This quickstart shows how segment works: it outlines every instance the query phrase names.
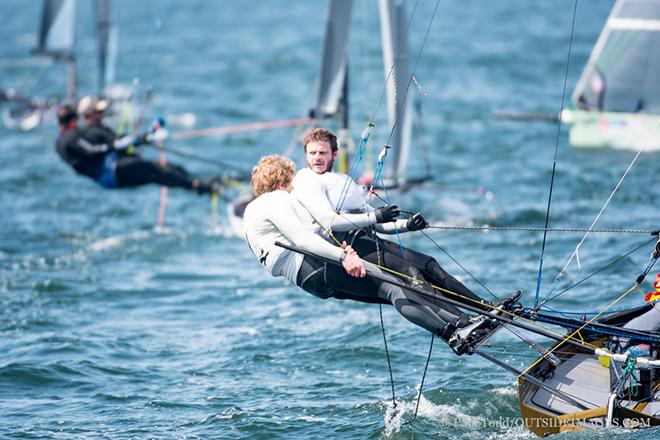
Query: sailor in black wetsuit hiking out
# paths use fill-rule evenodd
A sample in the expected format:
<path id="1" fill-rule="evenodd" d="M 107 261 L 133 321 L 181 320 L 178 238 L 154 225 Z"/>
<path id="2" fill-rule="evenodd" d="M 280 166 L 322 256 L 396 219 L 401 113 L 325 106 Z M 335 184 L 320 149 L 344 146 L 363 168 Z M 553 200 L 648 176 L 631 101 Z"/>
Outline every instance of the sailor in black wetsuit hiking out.
<path id="1" fill-rule="evenodd" d="M 81 107 L 85 112 L 87 125 L 83 131 L 78 126 L 78 113 L 71 105 L 62 105 L 58 110 L 59 136 L 56 142 L 56 150 L 60 157 L 79 174 L 89 177 L 103 187 L 109 189 L 132 187 L 153 183 L 173 187 L 177 187 L 195 191 L 200 194 L 219 192 L 221 188 L 221 182 L 218 178 L 206 181 L 191 175 L 182 167 L 175 165 L 162 165 L 158 162 L 145 160 L 138 155 L 130 154 L 126 151 L 127 147 L 139 145 L 150 142 L 159 136 L 157 132 L 117 139 L 112 129 L 101 124 L 104 111 L 107 107 L 107 101 L 87 97 L 81 100 Z"/>
<path id="2" fill-rule="evenodd" d="M 406 319 L 440 337 L 447 342 L 460 335 L 459 344 L 449 344 L 457 354 L 472 353 L 473 343 L 478 343 L 477 334 L 492 330 L 483 316 L 469 316 L 445 306 L 428 284 L 413 282 L 382 270 L 380 266 L 364 260 L 350 246 L 343 242 L 343 248 L 331 244 L 310 230 L 305 224 L 311 220 L 307 212 L 291 193 L 295 166 L 290 160 L 277 156 L 267 156 L 262 158 L 252 172 L 252 184 L 256 197 L 246 208 L 244 216 L 245 238 L 251 250 L 265 268 L 274 276 L 281 276 L 315 296 L 325 299 L 331 297 L 369 303 L 391 304 Z M 295 246 L 311 255 L 303 255 L 277 245 L 277 242 Z M 325 263 L 322 258 L 335 263 Z"/>

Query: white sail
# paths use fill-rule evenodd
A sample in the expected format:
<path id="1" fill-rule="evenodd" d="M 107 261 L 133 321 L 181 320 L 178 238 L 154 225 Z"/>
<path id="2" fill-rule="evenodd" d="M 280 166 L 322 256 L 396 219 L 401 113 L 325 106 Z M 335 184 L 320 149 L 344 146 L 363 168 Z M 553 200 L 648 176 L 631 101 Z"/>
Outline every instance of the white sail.
<path id="1" fill-rule="evenodd" d="M 67 99 L 74 99 L 76 95 L 76 84 L 75 45 L 75 19 L 76 9 L 75 0 L 44 0 L 43 6 L 42 17 L 39 31 L 38 46 L 32 51 L 35 53 L 52 57 L 57 60 L 62 60 L 66 62 L 67 66 Z"/>
<path id="2" fill-rule="evenodd" d="M 314 106 L 310 112 L 310 116 L 321 119 L 335 116 L 346 111 L 344 103 L 344 90 L 346 85 L 347 57 L 347 47 L 350 27 L 352 7 L 352 0 L 331 0 L 327 17 L 322 63 L 317 87 L 316 100 Z"/>
<path id="3" fill-rule="evenodd" d="M 403 172 L 407 164 L 410 147 L 412 125 L 410 100 L 405 99 L 406 89 L 410 78 L 407 33 L 408 26 L 404 0 L 379 0 L 384 67 L 387 84 L 387 104 L 389 124 L 389 129 L 394 128 L 390 143 L 391 149 L 390 166 L 385 174 L 386 178 L 396 184 L 404 177 Z"/>
<path id="4" fill-rule="evenodd" d="M 43 7 L 42 18 L 39 33 L 38 46 L 34 52 L 51 55 L 57 57 L 67 58 L 72 57 L 75 49 L 75 0 L 45 0 Z"/>
<path id="5" fill-rule="evenodd" d="M 581 109 L 606 112 L 645 113 L 660 114 L 660 84 L 658 73 L 660 69 L 660 0 L 617 0 L 584 69 L 572 96 L 575 106 Z"/>

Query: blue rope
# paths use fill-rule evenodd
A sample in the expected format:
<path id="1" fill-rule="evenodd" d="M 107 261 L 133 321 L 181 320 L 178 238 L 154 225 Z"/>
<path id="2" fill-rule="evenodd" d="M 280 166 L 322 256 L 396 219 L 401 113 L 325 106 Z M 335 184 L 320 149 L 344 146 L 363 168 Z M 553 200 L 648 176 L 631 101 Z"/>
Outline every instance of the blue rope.
<path id="1" fill-rule="evenodd" d="M 398 229 L 396 226 L 396 221 L 395 223 L 395 231 L 401 254 L 402 258 L 407 259 L 405 255 L 405 249 L 402 243 L 402 240 Z M 381 175 L 380 180 L 384 190 L 385 198 L 385 199 L 389 205 L 390 202 L 390 198 L 384 182 L 382 176 L 382 172 Z M 383 163 L 379 163 L 379 167 L 381 164 Z"/>
<path id="2" fill-rule="evenodd" d="M 569 315 L 580 315 L 580 316 L 584 315 L 588 317 L 593 316 L 598 314 L 607 315 L 631 311 L 635 309 L 633 308 L 616 310 L 612 311 L 598 312 L 600 311 L 592 312 L 570 312 L 560 311 L 549 308 L 547 306 L 541 309 L 547 313 L 553 313 L 558 315 L 563 316 L 569 317 Z"/>
<path id="3" fill-rule="evenodd" d="M 362 135 L 353 159 L 350 166 L 348 176 L 343 186 L 338 203 L 336 207 L 336 211 L 340 211 L 343 206 L 352 182 L 356 176 L 359 164 L 363 162 L 364 153 L 370 134 L 370 130 L 373 124 L 369 123 Z"/>
<path id="4" fill-rule="evenodd" d="M 583 328 L 597 334 L 602 334 L 612 336 L 616 336 L 624 338 L 654 343 L 660 343 L 660 338 L 656 338 L 651 336 L 639 336 L 635 335 L 633 336 L 627 333 L 603 329 L 598 329 L 588 325 Z M 547 317 L 532 316 L 531 309 L 526 309 L 527 314 L 521 312 L 521 316 L 531 319 L 538 322 L 543 322 L 558 325 L 564 327 L 579 328 L 578 326 L 558 320 Z"/>

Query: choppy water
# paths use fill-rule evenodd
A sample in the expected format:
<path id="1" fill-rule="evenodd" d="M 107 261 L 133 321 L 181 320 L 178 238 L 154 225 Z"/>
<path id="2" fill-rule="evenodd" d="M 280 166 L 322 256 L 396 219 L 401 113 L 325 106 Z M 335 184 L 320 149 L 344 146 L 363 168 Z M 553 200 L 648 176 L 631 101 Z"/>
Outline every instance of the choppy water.
<path id="1" fill-rule="evenodd" d="M 428 348 L 429 336 L 385 308 L 384 315 L 400 413 L 392 417 L 389 380 L 377 306 L 319 300 L 265 273 L 241 240 L 210 226 L 208 200 L 178 190 L 169 191 L 166 231 L 154 230 L 160 191 L 155 187 L 109 192 L 72 173 L 54 153 L 55 126 L 45 126 L 24 134 L 0 128 L 0 219 L 0 436 L 4 438 L 438 438 L 529 438 L 533 436 L 515 423 L 518 413 L 514 378 L 476 358 L 456 358 L 440 342 L 435 346 L 416 423 L 400 426 L 412 414 Z M 543 226 L 557 127 L 546 123 L 516 123 L 491 117 L 499 109 L 556 113 L 560 106 L 573 2 L 442 1 L 415 75 L 426 95 L 413 88 L 414 99 L 422 101 L 432 167 L 440 186 L 405 195 L 398 204 L 424 211 L 434 224 L 464 225 Z M 287 1 L 115 1 L 120 37 L 118 80 L 129 83 L 136 75 L 154 86 L 156 97 L 148 115 L 195 112 L 199 128 L 301 116 L 309 103 L 320 56 L 325 2 Z M 542 235 L 530 232 L 435 231 L 430 236 L 499 296 L 523 287 L 528 305 L 533 299 Z M 589 226 L 633 156 L 630 152 L 571 150 L 561 132 L 550 226 Z M 353 127 L 357 137 L 383 86 L 375 1 L 356 3 L 351 51 Z M 644 154 L 633 169 L 599 222 L 600 227 L 658 228 L 658 154 Z M 292 130 L 279 130 L 169 143 L 193 154 L 249 166 L 261 155 L 285 150 Z M 648 260 L 650 245 L 553 303 L 557 308 L 590 311 L 600 309 L 629 287 Z M 0 58 L 25 57 L 36 37 L 37 3 L 1 0 Z M 573 264 L 561 286 L 572 284 L 647 239 L 643 236 L 602 234 L 591 237 L 580 250 L 581 271 Z M 581 1 L 567 79 L 572 88 L 613 2 Z M 28 84 L 36 76 L 42 77 L 33 90 L 45 95 L 62 91 L 59 72 L 32 66 L 15 66 L 2 61 L 0 87 Z M 582 236 L 557 232 L 548 236 L 543 284 L 547 289 Z M 412 235 L 406 243 L 437 256 L 442 264 L 477 290 L 484 291 L 425 237 Z M 411 52 L 416 57 L 435 2 L 421 1 L 412 23 Z M 81 17 L 81 63 L 92 66 L 90 28 Z M 189 169 L 209 177 L 220 171 L 211 164 L 185 161 Z M 615 433 L 625 438 L 653 438 L 659 432 Z M 421 154 L 411 157 L 411 175 L 424 169 Z M 82 93 L 92 90 L 90 66 L 82 76 Z M 622 301 L 622 307 L 640 303 L 638 292 Z M 386 133 L 382 123 L 376 129 L 377 142 L 383 143 Z M 498 335 L 497 339 L 517 349 L 521 344 Z M 483 198 L 479 186 L 493 195 Z"/>

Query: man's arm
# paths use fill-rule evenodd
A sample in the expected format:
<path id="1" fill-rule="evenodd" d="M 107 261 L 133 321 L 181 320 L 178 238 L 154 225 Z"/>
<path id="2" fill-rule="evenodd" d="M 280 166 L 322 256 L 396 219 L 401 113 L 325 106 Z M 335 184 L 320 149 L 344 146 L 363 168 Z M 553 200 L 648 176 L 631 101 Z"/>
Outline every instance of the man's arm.
<path id="1" fill-rule="evenodd" d="M 366 275 L 363 265 L 357 254 L 351 247 L 343 243 L 344 249 L 329 243 L 319 236 L 306 229 L 302 222 L 293 214 L 294 210 L 290 198 L 277 209 L 273 209 L 268 218 L 279 231 L 292 243 L 296 246 L 311 253 L 334 261 L 341 262 L 346 271 L 352 276 L 358 277 L 362 277 Z"/>
<path id="2" fill-rule="evenodd" d="M 102 143 L 96 144 L 89 141 L 83 137 L 80 136 L 68 143 L 70 148 L 78 153 L 83 156 L 91 156 L 95 155 L 99 153 L 104 153 L 110 150 L 112 148 L 106 143 Z"/>
<path id="3" fill-rule="evenodd" d="M 293 194 L 312 217 L 322 228 L 338 232 L 354 230 L 375 225 L 377 221 L 374 213 L 349 214 L 336 212 L 326 194 L 325 188 L 319 179 L 304 179 L 294 181 L 294 187 Z"/>
<path id="4" fill-rule="evenodd" d="M 416 231 L 424 229 L 428 227 L 428 223 L 424 217 L 419 212 L 406 219 L 400 219 L 393 222 L 385 223 L 376 225 L 377 232 L 388 234 Z"/>

